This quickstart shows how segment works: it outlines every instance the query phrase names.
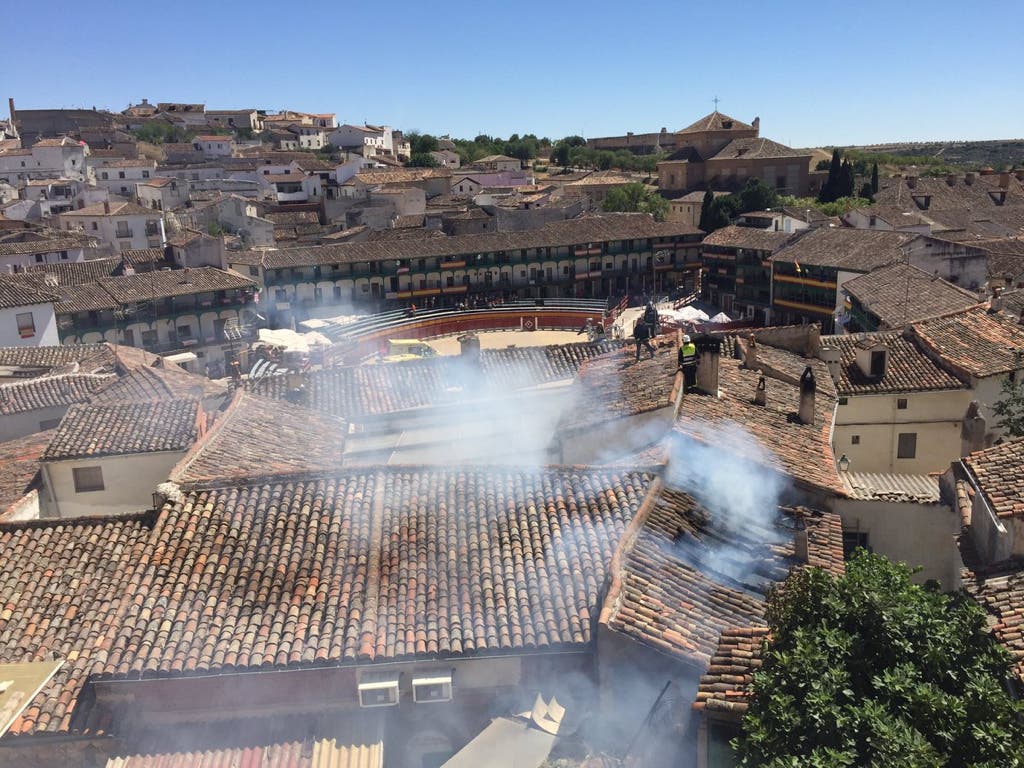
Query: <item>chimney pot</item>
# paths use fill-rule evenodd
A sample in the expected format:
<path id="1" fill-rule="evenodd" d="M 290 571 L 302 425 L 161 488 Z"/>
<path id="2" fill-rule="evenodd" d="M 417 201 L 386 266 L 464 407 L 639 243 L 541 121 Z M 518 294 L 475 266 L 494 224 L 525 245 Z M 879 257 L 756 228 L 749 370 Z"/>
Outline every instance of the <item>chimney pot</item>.
<path id="1" fill-rule="evenodd" d="M 806 425 L 813 425 L 815 420 L 815 404 L 816 382 L 812 368 L 808 364 L 800 378 L 800 395 L 798 415 L 800 422 Z"/>
<path id="2" fill-rule="evenodd" d="M 973 184 L 977 175 L 973 172 L 969 172 L 965 174 L 965 184 L 969 186 Z"/>
<path id="3" fill-rule="evenodd" d="M 762 374 L 759 379 L 755 393 L 754 403 L 762 407 L 766 405 L 766 380 L 764 375 Z"/>
<path id="4" fill-rule="evenodd" d="M 906 181 L 908 188 L 912 189 L 916 189 L 917 179 L 917 175 L 907 175 Z"/>

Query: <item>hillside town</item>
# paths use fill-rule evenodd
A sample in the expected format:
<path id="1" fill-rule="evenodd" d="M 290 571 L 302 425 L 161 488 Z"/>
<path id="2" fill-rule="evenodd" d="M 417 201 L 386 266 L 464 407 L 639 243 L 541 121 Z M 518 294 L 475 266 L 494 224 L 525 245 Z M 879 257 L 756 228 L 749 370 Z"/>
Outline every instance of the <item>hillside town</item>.
<path id="1" fill-rule="evenodd" d="M 975 630 L 1005 663 L 993 686 L 1024 734 L 1024 174 L 1022 167 L 881 165 L 833 147 L 795 148 L 771 138 L 772 125 L 712 111 L 684 127 L 589 138 L 513 137 L 497 155 L 476 142 L 317 113 L 142 99 L 120 111 L 21 108 L 13 97 L 0 128 L 0 766 L 330 766 L 334 768 L 732 766 L 783 640 L 774 606 L 816 579 L 855 579 L 867 553 L 911 567 L 907 589 L 971 606 Z"/>

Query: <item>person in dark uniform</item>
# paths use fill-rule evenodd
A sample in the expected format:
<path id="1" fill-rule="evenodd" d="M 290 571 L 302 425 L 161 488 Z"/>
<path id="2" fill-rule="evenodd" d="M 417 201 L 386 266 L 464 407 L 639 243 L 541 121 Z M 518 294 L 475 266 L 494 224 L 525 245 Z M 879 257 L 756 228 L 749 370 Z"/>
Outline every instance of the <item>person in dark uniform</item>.
<path id="1" fill-rule="evenodd" d="M 645 321 L 645 317 L 639 317 L 634 326 L 633 334 L 636 344 L 636 361 L 639 362 L 641 350 L 641 345 L 645 346 L 649 353 L 652 360 L 655 356 L 655 350 L 650 341 L 651 334 L 650 327 Z"/>

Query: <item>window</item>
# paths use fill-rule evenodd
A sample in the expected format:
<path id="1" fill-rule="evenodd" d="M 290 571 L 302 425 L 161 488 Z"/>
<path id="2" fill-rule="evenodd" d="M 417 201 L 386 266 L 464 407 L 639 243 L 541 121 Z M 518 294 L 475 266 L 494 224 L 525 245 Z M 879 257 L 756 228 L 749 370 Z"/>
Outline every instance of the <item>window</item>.
<path id="1" fill-rule="evenodd" d="M 93 231 L 99 230 L 98 229 L 98 223 L 94 221 L 92 222 L 91 223 L 91 227 Z"/>
<path id="2" fill-rule="evenodd" d="M 905 398 L 897 398 L 897 409 L 903 410 L 907 409 L 908 405 L 908 400 Z"/>
<path id="3" fill-rule="evenodd" d="M 852 435 L 851 438 L 851 444 L 854 445 L 859 445 L 860 443 L 860 436 L 858 435 Z"/>
<path id="4" fill-rule="evenodd" d="M 257 266 L 249 266 L 249 272 L 250 276 L 257 277 L 258 277 L 259 273 L 259 270 Z"/>
<path id="5" fill-rule="evenodd" d="M 177 333 L 180 338 L 191 338 L 192 334 L 192 330 L 190 325 L 185 324 L 177 326 Z"/>
<path id="6" fill-rule="evenodd" d="M 885 372 L 886 356 L 886 350 L 876 350 L 871 352 L 870 365 L 871 377 L 879 377 L 883 376 Z"/>
<path id="7" fill-rule="evenodd" d="M 68 260 L 68 255 L 67 251 L 61 251 L 60 254 L 60 259 L 63 260 Z"/>
<path id="8" fill-rule="evenodd" d="M 898 436 L 898 443 L 897 458 L 902 459 L 911 459 L 916 458 L 916 447 L 917 433 L 900 433 Z"/>
<path id="9" fill-rule="evenodd" d="M 142 178 L 150 178 L 150 172 L 147 170 L 143 170 L 142 173 Z"/>
<path id="10" fill-rule="evenodd" d="M 35 328 L 33 314 L 30 312 L 16 314 L 16 321 L 20 338 L 31 338 L 35 336 Z"/>
<path id="11" fill-rule="evenodd" d="M 848 404 L 848 398 L 846 397 L 839 397 L 838 402 L 839 406 L 843 406 Z"/>
<path id="12" fill-rule="evenodd" d="M 120 171 L 118 175 L 118 178 L 121 179 L 125 179 L 126 177 L 125 173 L 124 171 Z"/>
<path id="13" fill-rule="evenodd" d="M 43 263 L 44 261 L 44 255 L 42 254 L 35 254 L 34 259 L 36 264 L 37 263 Z"/>
<path id="14" fill-rule="evenodd" d="M 419 677 L 413 678 L 412 683 L 414 702 L 419 703 L 446 702 L 452 700 L 452 676 L 448 674 L 435 677 Z"/>
<path id="15" fill-rule="evenodd" d="M 105 490 L 101 467 L 78 467 L 72 469 L 73 475 L 73 479 L 76 493 L 92 492 Z"/>
<path id="16" fill-rule="evenodd" d="M 109 177 L 108 172 L 104 171 L 102 172 L 101 173 L 101 179 L 106 181 Z"/>
<path id="17" fill-rule="evenodd" d="M 842 536 L 843 541 L 844 559 L 849 559 L 855 550 L 859 548 L 866 549 L 869 553 L 871 549 L 868 542 L 868 533 L 856 531 L 843 531 Z"/>

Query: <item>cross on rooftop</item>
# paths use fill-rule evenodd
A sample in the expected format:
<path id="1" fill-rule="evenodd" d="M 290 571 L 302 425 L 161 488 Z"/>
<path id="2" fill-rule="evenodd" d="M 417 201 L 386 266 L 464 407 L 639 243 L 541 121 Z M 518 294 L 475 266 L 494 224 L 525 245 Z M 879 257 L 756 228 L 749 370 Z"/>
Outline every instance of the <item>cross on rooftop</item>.
<path id="1" fill-rule="evenodd" d="M 715 106 L 715 110 L 717 113 L 717 107 L 720 100 L 719 99 L 716 95 L 713 99 L 713 101 Z"/>

